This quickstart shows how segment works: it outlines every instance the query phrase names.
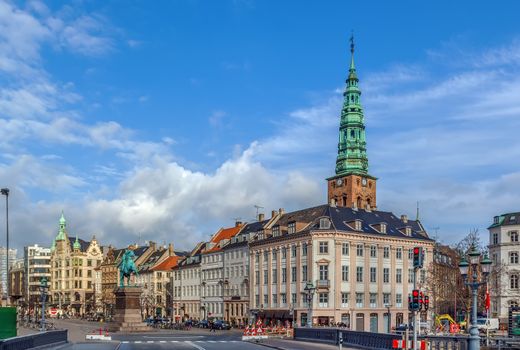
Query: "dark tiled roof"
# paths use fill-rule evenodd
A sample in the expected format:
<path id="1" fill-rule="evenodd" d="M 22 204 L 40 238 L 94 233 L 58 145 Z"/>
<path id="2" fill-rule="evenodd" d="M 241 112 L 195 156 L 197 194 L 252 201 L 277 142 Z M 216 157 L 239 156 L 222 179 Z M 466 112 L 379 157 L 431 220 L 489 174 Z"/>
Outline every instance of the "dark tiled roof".
<path id="1" fill-rule="evenodd" d="M 139 264 L 138 270 L 139 268 L 139 272 L 145 272 L 149 270 L 159 261 L 160 257 L 164 254 L 165 250 L 157 250 L 150 255 L 147 260 L 140 265 Z"/>
<path id="2" fill-rule="evenodd" d="M 146 252 L 149 247 L 147 246 L 142 246 L 138 247 L 133 251 L 136 257 L 136 259 Z"/>
<path id="3" fill-rule="evenodd" d="M 186 268 L 194 266 L 200 265 L 201 260 L 201 256 L 200 254 L 196 254 L 196 255 L 186 257 L 186 258 L 179 262 L 177 266 L 173 268 L 173 270 L 178 269 Z"/>
<path id="4" fill-rule="evenodd" d="M 244 228 L 241 230 L 240 234 L 254 233 L 259 231 L 263 230 L 264 226 L 271 220 L 269 219 L 270 220 L 266 220 L 258 222 L 259 221 L 246 224 Z"/>
<path id="5" fill-rule="evenodd" d="M 286 226 L 291 222 L 296 222 L 305 223 L 314 221 L 317 218 L 324 215 L 328 207 L 327 205 L 322 205 L 313 207 L 300 210 L 283 214 L 279 220 L 277 221 L 275 225 Z"/>
<path id="6" fill-rule="evenodd" d="M 78 238 L 78 240 L 80 244 L 80 251 L 85 252 L 88 248 L 90 244 L 90 242 L 85 241 L 80 238 Z M 73 246 L 73 245 L 76 239 L 76 237 L 68 237 L 70 244 L 72 250 Z"/>
<path id="7" fill-rule="evenodd" d="M 222 250 L 228 250 L 237 248 L 243 246 L 247 246 L 248 244 L 247 238 L 239 241 L 227 244 Z"/>
<path id="8" fill-rule="evenodd" d="M 362 209 L 357 209 L 341 207 L 332 207 L 328 206 L 325 216 L 330 216 L 333 226 L 340 231 L 353 231 L 352 227 L 347 224 L 360 219 L 362 223 L 361 232 L 365 234 L 372 234 L 380 236 L 382 235 L 403 238 L 408 238 L 427 240 L 431 240 L 427 235 L 419 221 L 409 220 L 405 222 L 391 212 L 375 211 L 369 211 Z M 386 223 L 386 233 L 379 233 L 372 225 L 376 225 L 381 223 Z M 407 236 L 402 230 L 408 226 L 411 228 L 411 235 Z"/>
<path id="9" fill-rule="evenodd" d="M 501 216 L 496 216 L 492 225 L 487 228 L 490 228 L 511 225 L 520 225 L 520 212 L 512 212 L 514 213 L 510 213 L 499 215 Z"/>
<path id="10" fill-rule="evenodd" d="M 190 253 L 186 251 L 174 251 L 175 255 L 183 257 L 187 257 Z"/>

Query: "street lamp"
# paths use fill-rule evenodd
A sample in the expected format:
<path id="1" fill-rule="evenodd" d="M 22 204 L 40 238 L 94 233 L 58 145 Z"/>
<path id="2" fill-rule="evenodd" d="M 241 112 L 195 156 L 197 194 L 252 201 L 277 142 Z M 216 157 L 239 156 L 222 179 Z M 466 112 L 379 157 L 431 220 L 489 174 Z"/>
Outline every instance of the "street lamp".
<path id="1" fill-rule="evenodd" d="M 316 288 L 311 281 L 308 281 L 304 289 L 306 293 L 307 297 L 308 311 L 307 327 L 311 328 L 312 326 L 312 306 L 313 296 L 315 292 Z"/>
<path id="2" fill-rule="evenodd" d="M 44 277 L 41 278 L 40 283 L 39 289 L 41 293 L 41 300 L 42 304 L 41 315 L 41 326 L 40 330 L 45 332 L 45 304 L 47 292 L 49 287 L 47 284 L 47 279 Z"/>
<path id="3" fill-rule="evenodd" d="M 391 331 L 391 316 L 390 309 L 392 306 L 392 304 L 389 303 L 385 304 L 385 306 L 387 308 L 388 326 L 388 333 L 392 332 Z"/>
<path id="4" fill-rule="evenodd" d="M 470 335 L 469 340 L 469 345 L 468 350 L 480 350 L 480 340 L 479 331 L 477 325 L 477 292 L 479 287 L 486 284 L 491 267 L 492 262 L 487 255 L 482 256 L 481 252 L 478 251 L 475 246 L 472 246 L 468 254 L 469 263 L 464 256 L 459 264 L 459 268 L 465 285 L 470 287 L 472 292 L 472 297 L 471 324 L 469 332 Z M 478 267 L 479 263 L 482 273 L 479 281 L 478 274 Z"/>
<path id="5" fill-rule="evenodd" d="M 9 305 L 9 299 L 10 289 L 9 268 L 9 226 L 8 207 L 9 189 L 7 188 L 2 188 L 0 191 L 1 195 L 5 195 L 6 197 L 6 276 L 7 282 L 6 287 L 7 291 L 6 292 L 6 304 Z"/>

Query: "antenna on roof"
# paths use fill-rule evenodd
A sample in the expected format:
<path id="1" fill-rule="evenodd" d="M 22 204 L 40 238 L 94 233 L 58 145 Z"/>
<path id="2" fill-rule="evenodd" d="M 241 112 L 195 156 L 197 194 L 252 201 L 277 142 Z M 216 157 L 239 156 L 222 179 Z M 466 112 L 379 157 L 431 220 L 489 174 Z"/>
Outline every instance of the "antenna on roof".
<path id="1" fill-rule="evenodd" d="M 254 206 L 256 209 L 256 215 L 258 218 L 259 210 L 260 209 L 264 209 L 264 207 L 258 205 L 254 205 Z"/>
<path id="2" fill-rule="evenodd" d="M 236 222 L 238 221 L 241 221 L 241 217 L 235 217 L 231 219 Z"/>
<path id="3" fill-rule="evenodd" d="M 416 217 L 416 221 L 419 221 L 419 203 L 417 200 L 417 204 Z"/>

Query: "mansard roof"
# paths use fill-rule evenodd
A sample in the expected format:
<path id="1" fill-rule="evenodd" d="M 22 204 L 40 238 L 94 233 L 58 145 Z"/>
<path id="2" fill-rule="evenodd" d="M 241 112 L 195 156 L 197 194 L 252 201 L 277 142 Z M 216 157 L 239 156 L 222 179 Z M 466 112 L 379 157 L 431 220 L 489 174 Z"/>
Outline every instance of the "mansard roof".
<path id="1" fill-rule="evenodd" d="M 328 207 L 327 205 L 321 205 L 319 206 L 313 207 L 300 210 L 283 214 L 280 218 L 274 225 L 286 226 L 292 222 L 305 223 L 309 223 L 315 220 L 316 218 L 324 215 Z"/>
<path id="2" fill-rule="evenodd" d="M 497 216 L 494 217 L 494 221 L 493 224 L 488 227 L 488 229 L 495 227 L 513 225 L 520 225 L 520 212 L 511 212 L 513 213 L 508 213 Z"/>

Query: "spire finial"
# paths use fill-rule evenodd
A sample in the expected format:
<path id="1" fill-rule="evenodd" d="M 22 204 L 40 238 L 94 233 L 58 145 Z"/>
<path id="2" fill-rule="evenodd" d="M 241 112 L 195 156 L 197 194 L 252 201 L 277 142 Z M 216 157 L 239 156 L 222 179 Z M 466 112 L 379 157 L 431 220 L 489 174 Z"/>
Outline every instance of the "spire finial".
<path id="1" fill-rule="evenodd" d="M 351 53 L 353 56 L 354 52 L 355 45 L 354 41 L 354 38 L 353 29 L 351 33 L 350 42 Z"/>

